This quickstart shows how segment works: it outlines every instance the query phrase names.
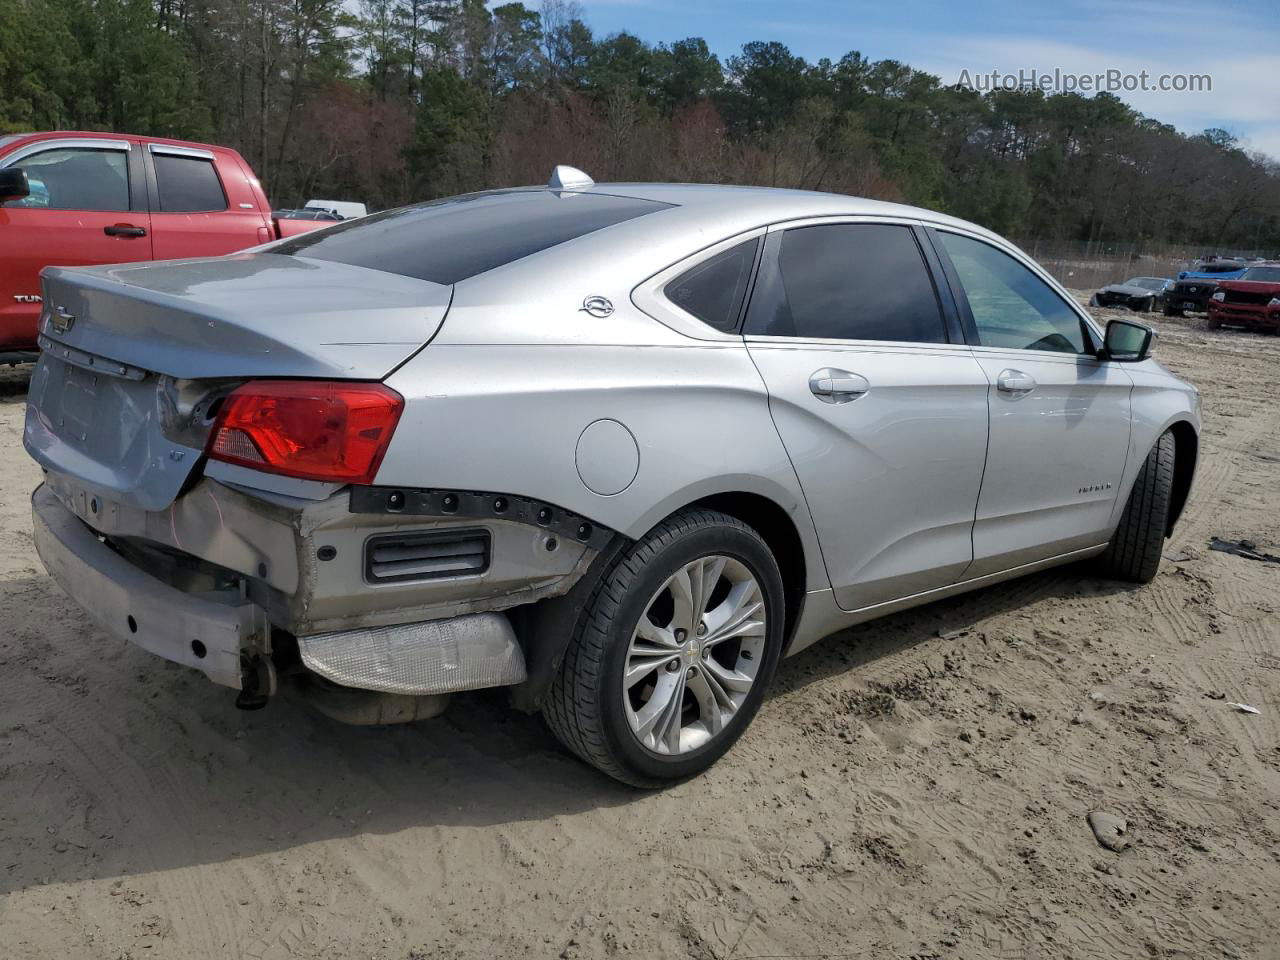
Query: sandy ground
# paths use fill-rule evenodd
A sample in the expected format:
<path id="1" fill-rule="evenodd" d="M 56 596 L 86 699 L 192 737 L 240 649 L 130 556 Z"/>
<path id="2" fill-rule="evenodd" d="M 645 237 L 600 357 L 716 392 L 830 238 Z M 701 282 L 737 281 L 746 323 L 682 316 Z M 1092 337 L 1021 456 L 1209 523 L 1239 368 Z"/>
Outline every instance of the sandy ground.
<path id="1" fill-rule="evenodd" d="M 1160 322 L 1159 359 L 1202 386 L 1206 399 L 1203 461 L 1192 500 L 1154 584 L 1135 590 L 1067 568 L 947 601 L 838 635 L 783 665 L 775 692 L 737 749 L 705 777 L 658 794 L 632 793 L 567 757 L 538 720 L 509 712 L 495 694 L 460 699 L 443 719 L 400 729 L 345 729 L 282 699 L 260 714 L 235 712 L 230 693 L 126 645 L 107 642 L 45 576 L 31 547 L 27 499 L 38 473 L 20 450 L 24 376 L 0 374 L 0 863 L 0 958 L 231 958 L 692 957 L 725 960 L 791 957 L 955 958 L 1280 957 L 1280 567 L 1207 550 L 1209 537 L 1247 538 L 1280 553 L 1280 338 L 1204 331 L 1202 321 Z M 1119 854 L 1099 847 L 1085 819 L 1096 809 L 1127 817 L 1133 845 Z M 1238 712 L 1231 701 L 1255 704 L 1261 715 Z"/>

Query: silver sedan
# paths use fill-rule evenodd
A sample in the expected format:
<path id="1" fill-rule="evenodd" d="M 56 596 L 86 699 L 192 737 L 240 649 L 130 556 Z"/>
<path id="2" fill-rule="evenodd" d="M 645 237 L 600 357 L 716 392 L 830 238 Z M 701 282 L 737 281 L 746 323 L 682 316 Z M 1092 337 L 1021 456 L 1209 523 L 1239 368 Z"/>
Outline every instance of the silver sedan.
<path id="1" fill-rule="evenodd" d="M 573 168 L 557 168 L 548 186 L 480 193 L 388 211 L 229 257 L 45 271 L 40 361 L 30 391 L 24 444 L 46 473 L 33 497 L 36 543 L 48 570 L 108 633 L 235 688 L 239 707 L 260 708 L 284 685 L 338 720 L 374 724 L 432 717 L 456 691 L 506 685 L 517 708 L 541 712 L 568 749 L 617 779 L 649 787 L 701 772 L 729 748 L 757 712 L 780 658 L 861 621 L 1055 565 L 1089 559 L 1100 575 L 1149 582 L 1191 487 L 1198 451 L 1199 394 L 1150 359 L 1151 330 L 1119 319 L 1103 330 L 1029 257 L 988 230 L 922 209 L 834 195 L 725 186 L 597 184 Z"/>

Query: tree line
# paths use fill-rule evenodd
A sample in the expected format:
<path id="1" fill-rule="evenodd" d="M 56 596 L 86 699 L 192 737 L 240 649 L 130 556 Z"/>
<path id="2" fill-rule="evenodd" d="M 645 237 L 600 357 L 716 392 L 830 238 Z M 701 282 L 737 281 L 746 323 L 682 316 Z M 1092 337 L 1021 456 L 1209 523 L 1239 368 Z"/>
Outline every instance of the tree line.
<path id="1" fill-rule="evenodd" d="M 672 180 L 800 187 L 902 201 L 943 211 L 1022 239 L 1185 244 L 1251 249 L 1280 247 L 1280 165 L 1216 129 L 1188 136 L 1108 95 L 1047 94 L 1037 90 L 979 92 L 944 85 L 939 78 L 894 60 L 869 60 L 857 52 L 811 63 L 777 42 L 753 42 L 721 61 L 699 37 L 651 44 L 627 32 L 597 37 L 575 3 L 549 0 L 536 10 L 518 2 L 490 8 L 481 0 L 0 0 L 0 132 L 36 129 L 103 129 L 213 141 L 237 147 L 253 165 L 276 205 L 294 206 L 313 196 L 356 199 L 378 208 L 493 186 L 544 182 L 554 163 L 578 165 L 599 180 Z"/>

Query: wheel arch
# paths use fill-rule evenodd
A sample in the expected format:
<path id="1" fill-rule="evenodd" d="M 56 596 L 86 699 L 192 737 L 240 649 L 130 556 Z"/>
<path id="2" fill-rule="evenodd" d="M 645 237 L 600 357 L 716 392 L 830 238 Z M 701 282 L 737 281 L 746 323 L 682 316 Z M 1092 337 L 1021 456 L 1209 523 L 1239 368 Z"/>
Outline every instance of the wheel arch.
<path id="1" fill-rule="evenodd" d="M 537 712 L 565 653 L 581 615 L 600 582 L 618 562 L 635 539 L 619 533 L 567 594 L 509 610 L 526 657 L 527 681 L 510 688 L 512 707 L 528 712 Z M 797 511 L 789 511 L 776 500 L 761 493 L 735 489 L 703 494 L 680 504 L 657 519 L 648 530 L 684 509 L 697 507 L 716 510 L 744 522 L 759 534 L 777 560 L 784 587 L 784 657 L 800 620 L 810 575 L 827 576 L 819 554 L 817 558 L 818 571 L 814 571 L 812 555 L 807 553 L 804 531 L 793 518 L 795 512 L 801 512 L 800 522 L 810 521 L 807 507 L 801 502 Z M 808 532 L 816 537 L 810 522 Z"/>
<path id="2" fill-rule="evenodd" d="M 1177 420 L 1169 425 L 1168 430 L 1173 436 L 1175 443 L 1174 474 L 1169 515 L 1165 535 L 1170 536 L 1188 500 L 1198 461 L 1199 438 L 1196 429 L 1188 420 Z"/>
<path id="3" fill-rule="evenodd" d="M 789 648 L 798 622 L 807 588 L 807 568 L 804 546 L 800 533 L 788 512 L 774 501 L 760 494 L 737 491 L 707 496 L 688 505 L 715 510 L 736 518 L 754 529 L 766 543 L 778 564 L 784 587 L 784 637 L 783 654 Z"/>

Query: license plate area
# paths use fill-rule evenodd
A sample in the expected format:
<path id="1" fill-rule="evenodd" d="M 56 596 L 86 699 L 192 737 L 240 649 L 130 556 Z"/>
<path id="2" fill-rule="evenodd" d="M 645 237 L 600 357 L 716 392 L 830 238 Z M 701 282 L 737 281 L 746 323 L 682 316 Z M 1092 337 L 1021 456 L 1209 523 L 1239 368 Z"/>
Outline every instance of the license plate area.
<path id="1" fill-rule="evenodd" d="M 98 375 L 69 364 L 64 364 L 64 373 L 61 394 L 61 409 L 56 434 L 64 439 L 77 440 L 82 444 L 87 444 L 89 433 L 95 429 L 94 419 L 99 392 Z"/>
<path id="2" fill-rule="evenodd" d="M 46 348 L 32 377 L 23 442 L 29 452 L 45 469 L 63 474 L 90 493 L 155 511 L 168 505 L 177 495 L 201 452 L 168 439 L 163 426 L 164 403 L 157 376 L 126 367 L 120 375 L 94 368 L 88 361 L 109 365 L 110 361 L 91 357 L 83 363 L 65 361 Z"/>

